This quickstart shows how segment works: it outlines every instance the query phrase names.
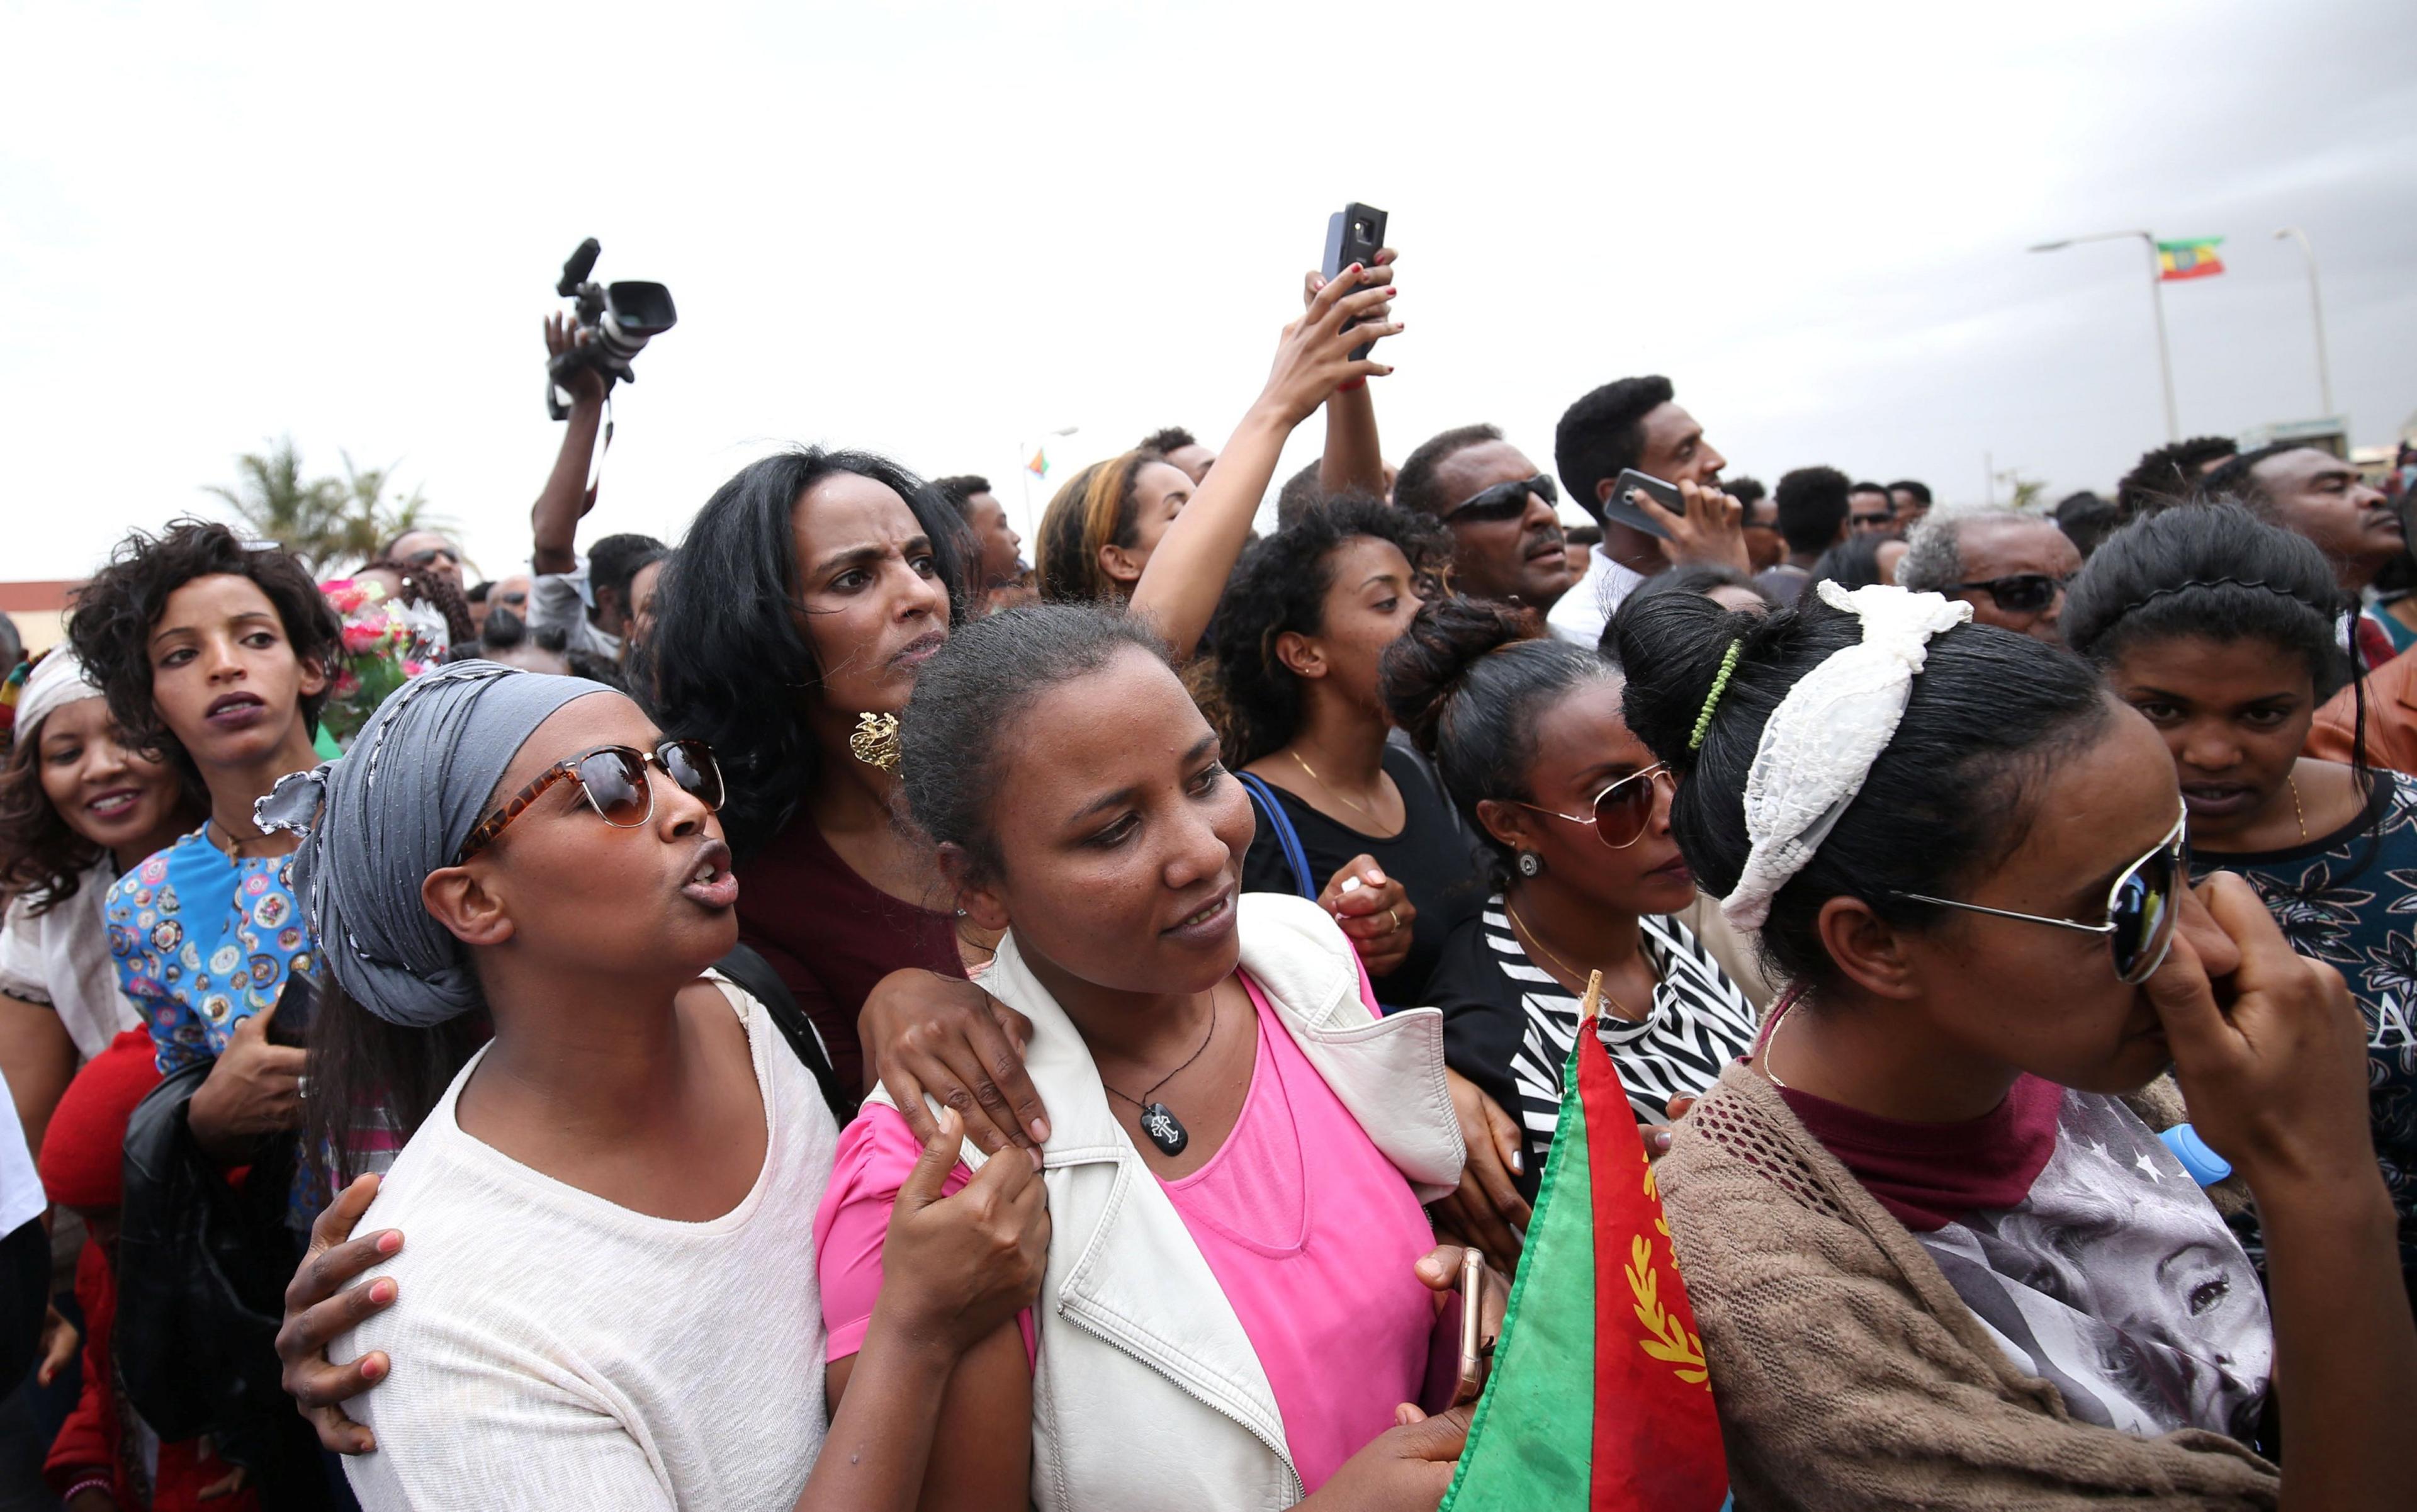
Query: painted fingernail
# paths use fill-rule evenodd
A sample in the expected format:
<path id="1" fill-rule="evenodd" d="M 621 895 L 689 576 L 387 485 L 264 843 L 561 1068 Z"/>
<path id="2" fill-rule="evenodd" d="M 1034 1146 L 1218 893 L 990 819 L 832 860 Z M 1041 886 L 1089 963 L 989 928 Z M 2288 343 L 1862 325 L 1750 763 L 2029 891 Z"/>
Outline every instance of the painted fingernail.
<path id="1" fill-rule="evenodd" d="M 1362 885 L 1360 877 L 1348 877 L 1341 883 L 1339 891 L 1347 893 L 1358 890 Z"/>
<path id="2" fill-rule="evenodd" d="M 374 1304 L 384 1306 L 392 1302 L 396 1292 L 396 1283 L 390 1279 L 382 1278 L 372 1284 L 369 1292 L 369 1300 Z"/>
<path id="3" fill-rule="evenodd" d="M 1522 1152 L 1514 1150 L 1511 1156 L 1511 1166 L 1515 1174 L 1524 1174 L 1524 1155 Z"/>
<path id="4" fill-rule="evenodd" d="M 1029 1122 L 1027 1127 L 1036 1143 L 1046 1143 L 1050 1135 L 1050 1126 L 1046 1120 L 1037 1118 Z"/>
<path id="5" fill-rule="evenodd" d="M 400 1249 L 403 1242 L 403 1237 L 399 1230 L 388 1230 L 378 1236 L 374 1246 L 380 1254 L 391 1255 Z"/>
<path id="6" fill-rule="evenodd" d="M 362 1361 L 361 1373 L 365 1379 L 373 1380 L 381 1378 L 386 1372 L 385 1363 L 379 1358 L 373 1357 Z"/>
<path id="7" fill-rule="evenodd" d="M 1665 1152 L 1670 1148 L 1671 1137 L 1667 1130 L 1657 1130 L 1650 1133 L 1648 1138 L 1649 1144 L 1657 1151 Z"/>

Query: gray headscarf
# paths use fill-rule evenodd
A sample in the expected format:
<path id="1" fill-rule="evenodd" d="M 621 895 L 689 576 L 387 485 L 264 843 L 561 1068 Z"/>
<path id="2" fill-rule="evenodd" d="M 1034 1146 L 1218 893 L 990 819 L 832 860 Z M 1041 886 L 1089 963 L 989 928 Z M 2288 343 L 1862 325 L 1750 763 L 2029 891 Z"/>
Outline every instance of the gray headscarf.
<path id="1" fill-rule="evenodd" d="M 448 665 L 406 682 L 378 708 L 343 758 L 285 778 L 254 807 L 260 828 L 290 830 L 304 836 L 293 863 L 292 884 L 322 961 L 344 992 L 378 1017 L 407 1027 L 429 1028 L 484 1004 L 475 971 L 462 944 L 422 907 L 420 885 L 429 874 L 450 864 L 463 842 L 484 816 L 494 787 L 530 735 L 555 711 L 579 697 L 615 691 L 592 680 L 528 672 L 477 660 Z"/>

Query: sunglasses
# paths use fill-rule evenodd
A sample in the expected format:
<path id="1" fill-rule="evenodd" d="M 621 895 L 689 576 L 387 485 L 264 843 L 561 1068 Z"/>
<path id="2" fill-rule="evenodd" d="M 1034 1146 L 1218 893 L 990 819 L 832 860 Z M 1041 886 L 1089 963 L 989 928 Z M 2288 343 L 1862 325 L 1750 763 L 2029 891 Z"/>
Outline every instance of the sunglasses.
<path id="1" fill-rule="evenodd" d="M 1509 481 L 1490 486 L 1446 512 L 1441 519 L 1446 525 L 1464 518 L 1478 521 L 1502 521 L 1519 518 L 1528 512 L 1529 495 L 1539 496 L 1548 505 L 1558 504 L 1558 487 L 1551 476 L 1541 473 L 1528 479 Z"/>
<path id="2" fill-rule="evenodd" d="M 2046 609 L 2065 588 L 2068 580 L 2042 573 L 2019 573 L 1993 579 L 1955 584 L 1955 591 L 1986 591 L 2000 611 L 2011 614 L 2036 613 Z"/>
<path id="3" fill-rule="evenodd" d="M 1625 849 L 1641 838 L 1650 821 L 1655 805 L 1657 782 L 1667 782 L 1675 793 L 1676 776 L 1665 764 L 1658 763 L 1609 784 L 1593 798 L 1589 817 L 1573 816 L 1522 802 L 1520 806 L 1573 823 L 1594 826 L 1599 839 L 1611 849 Z"/>
<path id="4" fill-rule="evenodd" d="M 2186 806 L 2160 845 L 2129 865 L 2116 879 L 2109 892 L 2105 924 L 2095 924 L 2029 914 L 1910 893 L 1893 894 L 1908 900 L 2100 935 L 2108 940 L 2119 979 L 2129 985 L 2142 983 L 2161 966 L 2168 954 L 2179 915 L 2178 897 L 2187 873 Z"/>
<path id="5" fill-rule="evenodd" d="M 464 842 L 453 863 L 457 866 L 486 847 L 557 782 L 567 779 L 576 782 L 590 807 L 608 824 L 619 828 L 641 828 L 654 817 L 654 791 L 646 767 L 659 767 L 681 791 L 700 801 L 708 810 L 718 812 L 724 800 L 723 779 L 708 744 L 697 740 L 666 740 L 651 754 L 618 745 L 600 747 L 553 765 L 479 823 Z"/>
<path id="6" fill-rule="evenodd" d="M 431 566 L 441 557 L 448 564 L 460 565 L 459 554 L 450 548 L 440 547 L 425 549 L 409 554 L 404 560 L 404 565 L 422 568 Z"/>

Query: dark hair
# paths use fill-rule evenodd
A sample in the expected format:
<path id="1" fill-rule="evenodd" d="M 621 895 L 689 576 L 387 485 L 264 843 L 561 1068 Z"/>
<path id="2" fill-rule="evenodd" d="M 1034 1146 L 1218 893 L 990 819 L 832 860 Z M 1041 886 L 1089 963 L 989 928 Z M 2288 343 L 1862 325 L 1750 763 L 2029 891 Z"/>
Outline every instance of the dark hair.
<path id="1" fill-rule="evenodd" d="M 483 580 L 466 588 L 464 595 L 465 601 L 473 604 L 484 603 L 495 585 L 494 580 Z"/>
<path id="2" fill-rule="evenodd" d="M 1593 650 L 1543 634 L 1531 614 L 1492 602 L 1452 596 L 1425 604 L 1382 660 L 1382 692 L 1394 721 L 1437 765 L 1449 793 L 1481 848 L 1494 887 L 1506 881 L 1513 850 L 1495 838 L 1477 815 L 1480 802 L 1528 802 L 1528 772 L 1537 755 L 1536 725 L 1543 710 L 1579 684 L 1617 675 Z"/>
<path id="3" fill-rule="evenodd" d="M 1285 634 L 1316 634 L 1322 631 L 1326 597 L 1333 586 L 1335 558 L 1342 548 L 1359 538 L 1389 542 L 1403 552 L 1414 575 L 1426 572 L 1450 550 L 1440 527 L 1429 520 L 1364 497 L 1345 497 L 1314 511 L 1246 553 L 1218 608 L 1213 641 L 1225 717 L 1228 762 L 1237 768 L 1289 742 L 1300 714 L 1300 682 L 1277 653 L 1276 641 Z"/>
<path id="4" fill-rule="evenodd" d="M 459 542 L 447 531 L 431 525 L 411 525 L 397 532 L 379 546 L 372 558 L 372 563 L 400 567 L 394 560 L 393 553 L 402 541 L 414 534 L 425 533 L 437 536 L 450 547 L 458 558 L 462 549 Z"/>
<path id="5" fill-rule="evenodd" d="M 2342 615 L 2351 608 L 2320 548 L 2292 532 L 2261 523 L 2240 506 L 2219 504 L 2156 512 L 2109 536 L 2071 583 L 2060 625 L 2071 649 L 2102 666 L 2111 665 L 2134 646 L 2178 637 L 2197 636 L 2222 641 L 2258 639 L 2304 661 L 2319 702 L 2349 681 L 2351 663 L 2336 637 Z"/>
<path id="6" fill-rule="evenodd" d="M 817 772 L 818 756 L 805 710 L 823 675 L 802 624 L 793 518 L 798 501 L 814 482 L 839 473 L 854 473 L 899 493 L 927 537 L 956 622 L 963 623 L 967 559 L 963 521 L 938 494 L 900 466 L 873 453 L 808 447 L 778 453 L 749 465 L 716 490 L 696 516 L 663 573 L 655 600 L 656 625 L 636 694 L 660 727 L 712 744 L 729 792 L 720 819 L 730 845 L 741 860 L 759 849 L 789 823 Z"/>
<path id="7" fill-rule="evenodd" d="M 1597 388 L 1569 405 L 1556 427 L 1554 451 L 1556 468 L 1568 494 L 1598 523 L 1604 518 L 1597 484 L 1640 464 L 1645 446 L 1643 420 L 1653 410 L 1674 399 L 1674 387 L 1667 377 L 1656 374 L 1622 378 Z"/>
<path id="8" fill-rule="evenodd" d="M 400 602 L 424 603 L 436 610 L 446 622 L 449 647 L 468 646 L 478 638 L 470 612 L 468 600 L 461 588 L 446 575 L 431 572 L 426 573 L 390 559 L 382 558 L 363 565 L 357 572 L 381 569 L 396 573 L 401 579 Z"/>
<path id="9" fill-rule="evenodd" d="M 646 566 L 664 557 L 668 553 L 663 542 L 646 534 L 624 533 L 602 537 L 589 548 L 588 563 L 590 589 L 600 608 L 606 594 L 614 595 L 625 615 L 629 608 L 629 589 L 636 574 Z"/>
<path id="10" fill-rule="evenodd" d="M 1038 526 L 1039 543 L 1035 557 L 1037 584 L 1041 597 L 1054 602 L 1085 603 L 1107 601 L 1119 597 L 1119 590 L 1098 563 L 1099 548 L 1109 543 L 1129 547 L 1135 543 L 1138 519 L 1137 481 L 1145 466 L 1165 460 L 1162 452 L 1141 449 L 1089 466 L 1073 474 L 1050 500 Z"/>
<path id="11" fill-rule="evenodd" d="M 1720 487 L 1738 500 L 1746 513 L 1750 514 L 1755 504 L 1768 496 L 1769 490 L 1760 481 L 1750 476 L 1746 476 L 1724 481 Z"/>
<path id="12" fill-rule="evenodd" d="M 1766 605 L 1776 608 L 1778 602 L 1751 576 L 1721 563 L 1691 563 L 1675 566 L 1650 578 L 1634 589 L 1599 634 L 1597 652 L 1607 660 L 1617 660 L 1617 620 L 1619 615 L 1631 612 L 1639 603 L 1663 594 L 1680 594 L 1708 598 L 1715 588 L 1736 588 L 1753 593 Z"/>
<path id="13" fill-rule="evenodd" d="M 1504 439 L 1501 431 L 1492 424 L 1474 424 L 1450 429 L 1432 437 L 1414 450 L 1398 468 L 1393 493 L 1395 506 L 1439 519 L 1462 500 L 1441 496 L 1436 475 L 1438 468 L 1456 451 Z"/>
<path id="14" fill-rule="evenodd" d="M 2044 642 L 1992 627 L 1967 624 L 1933 637 L 1897 731 L 1808 864 L 1776 893 L 1759 937 L 1762 958 L 1779 974 L 1819 989 L 1839 980 L 1819 935 L 1818 914 L 1830 897 L 1854 895 L 1891 924 L 1912 928 L 1929 922 L 1934 907 L 1907 901 L 1905 892 L 1953 897 L 1969 876 L 2004 859 L 2026 832 L 2027 789 L 2055 760 L 2095 736 L 2110 719 L 2113 705 L 2090 667 Z M 1675 836 L 1701 885 L 1717 897 L 1734 890 L 1749 852 L 1742 797 L 1765 725 L 1789 689 L 1832 654 L 1862 642 L 1861 619 L 1815 601 L 1769 614 L 1729 613 L 1705 598 L 1665 593 L 1617 619 L 1619 661 L 1629 671 L 1623 708 L 1630 726 L 1659 758 L 1682 774 L 1670 810 Z M 1689 744 L 1728 646 L 1740 653 L 1697 750 Z"/>
<path id="15" fill-rule="evenodd" d="M 1851 483 L 1848 490 L 1849 496 L 1857 494 L 1877 494 L 1887 497 L 1890 490 L 1884 485 L 1875 481 L 1861 481 Z"/>
<path id="16" fill-rule="evenodd" d="M 912 820 L 935 845 L 955 845 L 968 855 L 978 875 L 996 874 L 1001 863 L 988 802 L 999 787 L 1002 739 L 1034 699 L 1053 688 L 1103 668 L 1119 651 L 1137 649 L 1165 665 L 1168 652 L 1145 623 L 1126 615 L 1090 604 L 1041 604 L 1010 608 L 965 626 L 924 664 L 900 722 L 902 790 Z"/>
<path id="17" fill-rule="evenodd" d="M 2092 491 L 2083 490 L 2067 496 L 2050 512 L 2051 517 L 2086 560 L 2122 521 L 2115 505 Z"/>
<path id="18" fill-rule="evenodd" d="M 1832 544 L 1850 512 L 1848 498 L 1851 489 L 1847 476 L 1835 468 L 1818 466 L 1792 470 L 1779 479 L 1774 496 L 1779 531 L 1790 551 L 1800 553 L 1823 551 Z"/>
<path id="19" fill-rule="evenodd" d="M 75 831 L 51 802 L 41 784 L 38 728 L 18 728 L 0 763 L 0 897 L 25 897 L 30 913 L 38 916 L 77 895 L 86 871 L 103 857 L 102 849 Z M 190 773 L 177 772 L 182 805 L 196 817 L 207 811 L 207 796 Z"/>
<path id="20" fill-rule="evenodd" d="M 1164 456 L 1183 448 L 1199 445 L 1199 441 L 1189 430 L 1179 426 L 1170 426 L 1162 429 L 1144 438 L 1136 447 L 1136 451 L 1154 453 Z"/>
<path id="21" fill-rule="evenodd" d="M 2170 444 L 2147 451 L 2118 485 L 2115 503 L 2121 516 L 2128 520 L 2189 497 L 2197 489 L 2200 469 L 2208 463 L 2233 456 L 2240 449 L 2229 436 L 2206 435 Z"/>
<path id="22" fill-rule="evenodd" d="M 380 1018 L 354 1001 L 324 969 L 313 977 L 315 991 L 307 1035 L 312 1096 L 303 1102 L 302 1151 L 313 1182 L 322 1192 L 342 1186 L 368 1169 L 368 1135 L 406 1143 L 425 1122 L 469 1058 L 494 1035 L 491 1016 L 483 1010 L 461 1015 L 426 1029 L 410 1028 Z"/>
<path id="23" fill-rule="evenodd" d="M 931 485 L 963 514 L 968 509 L 971 498 L 976 495 L 992 492 L 992 486 L 988 480 L 979 475 L 953 475 L 934 480 Z"/>
<path id="24" fill-rule="evenodd" d="M 1286 529 L 1325 502 L 1321 475 L 1323 464 L 1321 459 L 1313 461 L 1287 479 L 1279 491 L 1277 502 L 1277 522 L 1279 531 Z"/>
<path id="25" fill-rule="evenodd" d="M 131 747 L 163 759 L 190 780 L 199 781 L 199 770 L 157 713 L 153 701 L 149 637 L 171 595 L 187 583 L 203 576 L 232 575 L 248 578 L 271 603 L 297 662 L 314 664 L 328 676 L 328 688 L 298 700 L 306 727 L 315 732 L 342 650 L 342 621 L 300 562 L 280 547 L 246 544 L 224 525 L 182 517 L 155 538 L 137 529 L 117 544 L 107 566 L 75 591 L 68 636 L 89 679 L 105 692 L 113 719 Z"/>
<path id="26" fill-rule="evenodd" d="M 1887 490 L 1893 495 L 1897 492 L 1904 492 L 1911 496 L 1918 504 L 1925 510 L 1933 506 L 1933 493 L 1926 484 L 1913 479 L 1902 479 L 1887 484 Z"/>
<path id="27" fill-rule="evenodd" d="M 2233 455 L 2195 481 L 2192 490 L 2183 502 L 2194 503 L 2226 499 L 2240 504 L 2260 518 L 2272 518 L 2274 501 L 2255 476 L 2255 469 L 2265 461 L 2287 452 L 2316 449 L 2303 442 L 2279 442 Z"/>
<path id="28" fill-rule="evenodd" d="M 1879 548 L 1890 538 L 1878 533 L 1866 532 L 1853 536 L 1827 549 L 1815 563 L 1801 594 L 1811 594 L 1816 585 L 1824 580 L 1835 580 L 1850 590 L 1883 583 L 1878 558 Z"/>

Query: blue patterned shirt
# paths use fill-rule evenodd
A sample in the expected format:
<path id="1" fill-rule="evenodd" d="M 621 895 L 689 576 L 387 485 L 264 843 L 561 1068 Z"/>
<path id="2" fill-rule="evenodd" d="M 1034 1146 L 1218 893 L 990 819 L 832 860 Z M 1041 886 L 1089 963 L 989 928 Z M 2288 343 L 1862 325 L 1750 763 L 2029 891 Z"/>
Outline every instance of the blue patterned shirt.
<path id="1" fill-rule="evenodd" d="M 123 991 L 144 1014 L 163 1076 L 222 1053 L 239 1021 L 275 1003 L 291 973 L 311 974 L 314 955 L 290 883 L 291 857 L 234 858 L 213 842 L 205 825 L 145 859 L 111 887 L 104 906 L 110 946 Z"/>

